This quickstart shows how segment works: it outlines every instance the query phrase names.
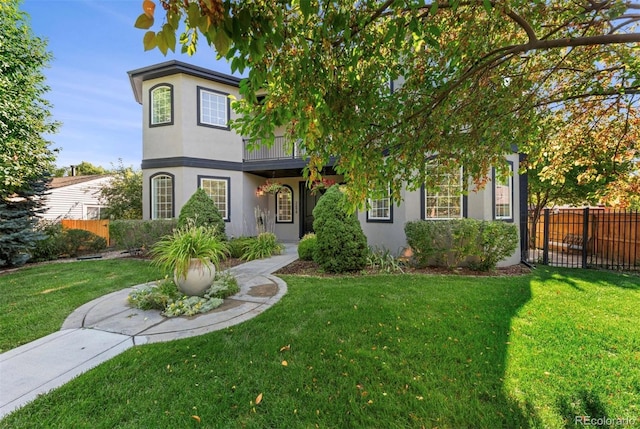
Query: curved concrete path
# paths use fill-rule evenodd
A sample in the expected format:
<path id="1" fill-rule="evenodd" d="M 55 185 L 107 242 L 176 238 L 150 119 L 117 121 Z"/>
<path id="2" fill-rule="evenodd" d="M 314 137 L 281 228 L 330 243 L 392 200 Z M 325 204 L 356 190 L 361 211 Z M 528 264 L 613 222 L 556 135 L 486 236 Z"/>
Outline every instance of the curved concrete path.
<path id="1" fill-rule="evenodd" d="M 191 317 L 163 318 L 159 311 L 134 309 L 127 305 L 127 297 L 132 288 L 126 289 L 109 294 L 81 306 L 66 319 L 60 331 L 14 349 L 0 355 L 0 418 L 34 399 L 39 395 L 60 386 L 82 373 L 136 345 L 180 339 L 203 334 L 237 324 L 256 316 L 276 303 L 287 291 L 287 283 L 270 274 L 297 259 L 297 245 L 287 243 L 282 254 L 267 259 L 248 262 L 229 269 L 236 278 L 240 287 L 239 293 L 227 299 L 222 306 L 206 314 Z"/>

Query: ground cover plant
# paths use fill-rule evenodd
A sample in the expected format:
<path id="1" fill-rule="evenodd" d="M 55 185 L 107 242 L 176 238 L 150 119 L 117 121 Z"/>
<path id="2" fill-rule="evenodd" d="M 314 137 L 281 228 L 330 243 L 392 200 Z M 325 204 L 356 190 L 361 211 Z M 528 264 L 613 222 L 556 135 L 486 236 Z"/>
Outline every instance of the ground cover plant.
<path id="1" fill-rule="evenodd" d="M 143 285 L 135 288 L 128 296 L 128 301 L 131 306 L 145 310 L 153 309 L 160 310 L 165 317 L 191 316 L 201 313 L 205 313 L 218 307 L 223 303 L 225 298 L 235 294 L 240 290 L 237 281 L 229 272 L 216 271 L 214 282 L 207 290 L 202 297 L 198 296 L 188 296 L 181 293 L 175 283 L 168 278 L 157 282 Z"/>
<path id="2" fill-rule="evenodd" d="M 0 324 L 2 332 L 0 339 L 0 353 L 8 350 L 59 330 L 66 317 L 83 304 L 112 292 L 162 278 L 161 272 L 146 261 L 131 259 L 118 259 L 116 260 L 82 261 L 48 264 L 33 266 L 0 275 Z"/>
<path id="3" fill-rule="evenodd" d="M 595 271 L 540 268 L 527 275 L 506 277 L 387 275 L 326 278 L 285 276 L 290 291 L 272 309 L 241 325 L 194 338 L 133 348 L 0 421 L 0 428 L 55 427 L 129 428 L 148 427 L 327 427 L 550 428 L 576 427 L 575 416 L 637 419 L 640 409 L 640 336 L 638 332 L 640 278 Z"/>

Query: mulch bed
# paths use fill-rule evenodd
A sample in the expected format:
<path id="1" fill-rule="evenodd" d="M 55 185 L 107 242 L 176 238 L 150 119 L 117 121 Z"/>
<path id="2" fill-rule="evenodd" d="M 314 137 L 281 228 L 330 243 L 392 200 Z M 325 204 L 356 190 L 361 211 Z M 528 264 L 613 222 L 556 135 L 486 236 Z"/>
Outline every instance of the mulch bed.
<path id="1" fill-rule="evenodd" d="M 494 271 L 487 272 L 474 270 L 467 268 L 456 268 L 434 267 L 425 268 L 403 267 L 404 273 L 439 275 L 487 276 L 515 276 L 524 275 L 530 273 L 531 269 L 523 264 L 520 264 L 507 267 L 498 268 Z M 297 260 L 275 272 L 274 274 L 308 276 L 332 277 L 337 275 L 323 272 L 317 263 L 310 261 Z M 368 274 L 376 274 L 376 270 L 366 270 L 361 272 L 349 273 L 350 276 Z"/>

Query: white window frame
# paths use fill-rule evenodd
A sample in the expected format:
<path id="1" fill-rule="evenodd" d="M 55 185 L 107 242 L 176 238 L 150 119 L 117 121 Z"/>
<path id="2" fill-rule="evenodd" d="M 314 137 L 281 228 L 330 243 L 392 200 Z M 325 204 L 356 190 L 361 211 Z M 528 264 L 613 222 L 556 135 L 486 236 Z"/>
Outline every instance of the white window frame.
<path id="1" fill-rule="evenodd" d="M 513 221 L 513 195 L 513 172 L 514 166 L 510 161 L 509 163 L 509 172 L 510 174 L 505 183 L 503 182 L 499 182 L 500 178 L 496 174 L 495 168 L 493 171 L 493 201 L 494 219 L 499 220 Z M 498 205 L 499 193 L 507 195 L 508 201 L 508 212 L 506 215 L 501 213 L 499 215 Z M 507 188 L 499 192 L 499 187 Z"/>
<path id="2" fill-rule="evenodd" d="M 98 220 L 102 219 L 102 213 L 106 206 L 95 204 L 84 204 L 83 207 L 83 219 L 86 220 Z M 88 213 L 89 209 L 97 209 L 98 211 L 98 217 L 96 218 L 92 218 L 88 216 Z"/>
<path id="3" fill-rule="evenodd" d="M 368 207 L 367 214 L 366 218 L 367 222 L 392 222 L 393 218 L 392 202 L 391 197 L 391 193 L 388 187 L 386 197 L 378 198 L 368 198 Z M 381 216 L 379 215 L 380 211 L 386 211 L 386 215 Z"/>
<path id="4" fill-rule="evenodd" d="M 230 221 L 230 179 L 227 177 L 203 176 L 198 176 L 199 187 L 203 189 L 212 200 L 216 206 L 223 220 L 227 222 Z M 223 192 L 214 194 L 212 193 L 213 189 L 217 191 L 220 185 L 223 185 Z M 216 187 L 214 188 L 207 184 L 210 183 L 216 183 Z"/>
<path id="5" fill-rule="evenodd" d="M 277 192 L 275 196 L 276 204 L 276 223 L 294 223 L 293 208 L 293 192 L 292 188 L 287 185 L 283 185 L 283 187 Z M 289 197 L 286 205 L 283 206 L 283 201 L 281 199 L 286 193 Z"/>
<path id="6" fill-rule="evenodd" d="M 197 87 L 198 95 L 198 125 L 225 129 L 229 129 L 229 105 L 228 94 L 202 87 Z"/>
<path id="7" fill-rule="evenodd" d="M 443 196 L 438 193 L 432 196 L 426 186 L 424 187 L 423 198 L 424 198 L 423 205 L 423 219 L 428 220 L 446 220 L 464 218 L 464 199 L 463 192 L 464 188 L 463 177 L 463 170 L 461 166 L 458 175 L 454 175 L 447 173 L 441 173 L 437 171 L 440 166 L 436 163 L 430 163 L 425 167 L 431 170 L 431 174 L 435 174 L 439 176 L 443 176 L 447 182 L 443 184 L 443 180 L 438 180 L 438 188 L 447 192 Z M 440 199 L 448 201 L 455 197 L 458 202 L 459 213 L 455 215 L 451 215 L 451 211 L 456 206 L 436 204 L 432 207 L 427 204 L 435 198 L 437 203 Z M 458 176 L 459 188 L 454 193 L 451 181 L 454 176 Z M 437 213 L 443 208 L 447 209 L 449 216 L 441 216 Z M 433 216 L 428 214 L 435 212 Z"/>
<path id="8" fill-rule="evenodd" d="M 173 89 L 172 85 L 166 84 L 159 84 L 150 89 L 150 126 L 161 126 L 173 124 Z M 162 118 L 156 118 L 156 113 L 160 107 L 164 109 Z M 168 98 L 164 99 L 160 99 L 159 96 L 160 91 L 167 91 Z M 164 103 L 161 106 L 160 103 Z M 167 118 L 164 118 L 166 114 Z"/>
<path id="9" fill-rule="evenodd" d="M 151 177 L 151 219 L 169 219 L 174 217 L 174 178 L 172 175 L 165 173 L 159 173 Z M 159 201 L 160 191 L 169 191 L 162 195 L 166 199 L 163 201 Z M 158 186 L 162 181 L 165 185 L 161 188 Z M 159 208 L 162 204 L 163 208 Z"/>

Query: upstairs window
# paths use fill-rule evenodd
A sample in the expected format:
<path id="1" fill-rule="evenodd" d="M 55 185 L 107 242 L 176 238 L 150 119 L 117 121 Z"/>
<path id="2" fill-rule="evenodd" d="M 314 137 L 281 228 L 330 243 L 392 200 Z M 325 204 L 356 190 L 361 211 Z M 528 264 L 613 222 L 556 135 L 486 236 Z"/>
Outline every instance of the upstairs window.
<path id="1" fill-rule="evenodd" d="M 173 124 L 173 87 L 168 84 L 161 84 L 154 87 L 150 90 L 150 125 L 153 126 L 169 125 Z"/>
<path id="2" fill-rule="evenodd" d="M 200 186 L 212 200 L 216 206 L 223 220 L 228 221 L 230 220 L 229 213 L 229 178 L 205 177 L 199 177 Z"/>
<path id="3" fill-rule="evenodd" d="M 445 172 L 437 163 L 432 163 L 425 166 L 428 170 L 428 174 L 435 176 L 435 187 L 431 189 L 424 188 L 424 214 L 423 219 L 453 219 L 463 217 L 463 197 L 462 193 L 463 189 L 463 172 L 461 167 L 456 173 Z"/>
<path id="4" fill-rule="evenodd" d="M 293 198 L 292 189 L 288 186 L 284 185 L 276 194 L 276 223 L 293 223 Z"/>
<path id="5" fill-rule="evenodd" d="M 368 201 L 369 208 L 367 212 L 367 222 L 392 222 L 392 206 L 390 194 L 390 190 L 388 188 L 385 196 L 384 193 L 381 198 L 370 198 Z"/>
<path id="6" fill-rule="evenodd" d="M 503 179 L 496 175 L 495 169 L 493 173 L 494 193 L 494 219 L 513 221 L 513 164 L 509 162 L 509 177 Z"/>
<path id="7" fill-rule="evenodd" d="M 198 86 L 198 125 L 216 127 L 228 129 L 229 111 L 228 94 L 206 89 Z"/>

